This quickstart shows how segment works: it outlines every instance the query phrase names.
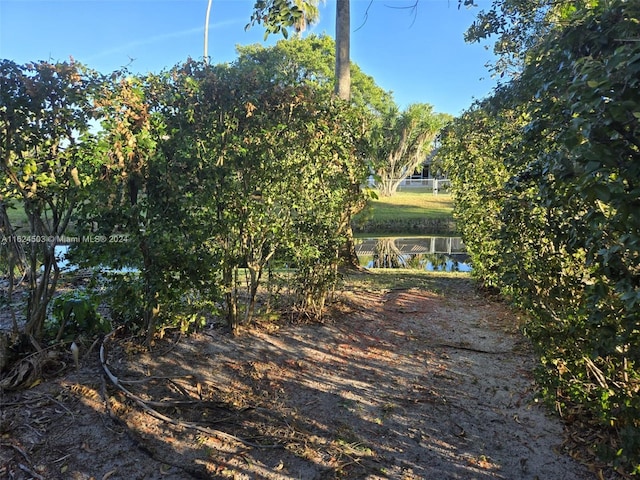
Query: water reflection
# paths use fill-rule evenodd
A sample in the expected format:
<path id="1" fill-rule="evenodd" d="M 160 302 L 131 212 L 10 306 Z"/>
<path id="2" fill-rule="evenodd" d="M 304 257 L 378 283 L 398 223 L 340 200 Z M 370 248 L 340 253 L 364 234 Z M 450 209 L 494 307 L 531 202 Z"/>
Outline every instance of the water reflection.
<path id="1" fill-rule="evenodd" d="M 395 268 L 416 269 L 434 271 L 450 271 L 469 272 L 471 269 L 463 242 L 459 237 L 415 237 L 411 238 L 387 237 L 388 238 L 360 239 L 356 246 L 356 251 L 360 259 L 361 265 L 370 268 Z"/>

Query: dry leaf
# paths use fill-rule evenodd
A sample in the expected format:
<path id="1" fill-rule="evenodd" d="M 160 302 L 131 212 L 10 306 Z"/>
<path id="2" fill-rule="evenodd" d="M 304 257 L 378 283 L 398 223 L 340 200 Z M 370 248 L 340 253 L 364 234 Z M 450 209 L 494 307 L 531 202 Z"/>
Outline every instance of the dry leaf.
<path id="1" fill-rule="evenodd" d="M 113 469 L 105 474 L 102 478 L 102 480 L 106 480 L 116 473 L 117 471 L 117 469 Z"/>

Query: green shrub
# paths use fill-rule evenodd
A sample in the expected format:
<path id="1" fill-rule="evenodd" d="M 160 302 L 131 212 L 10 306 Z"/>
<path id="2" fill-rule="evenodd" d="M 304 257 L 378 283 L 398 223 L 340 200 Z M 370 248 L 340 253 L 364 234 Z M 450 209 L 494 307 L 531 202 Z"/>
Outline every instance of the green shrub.
<path id="1" fill-rule="evenodd" d="M 52 302 L 51 314 L 45 324 L 46 337 L 53 338 L 57 341 L 70 341 L 81 335 L 92 336 L 98 334 L 109 332 L 111 328 L 110 322 L 97 312 L 98 301 L 95 296 L 81 290 L 73 290 L 54 298 Z"/>

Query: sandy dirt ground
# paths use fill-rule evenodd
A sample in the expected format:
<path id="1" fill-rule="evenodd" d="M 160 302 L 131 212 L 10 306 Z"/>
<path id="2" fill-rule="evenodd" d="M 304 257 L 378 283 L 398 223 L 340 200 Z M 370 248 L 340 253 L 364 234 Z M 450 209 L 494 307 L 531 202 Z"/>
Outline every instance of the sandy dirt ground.
<path id="1" fill-rule="evenodd" d="M 41 382 L 28 390 L 1 393 L 0 479 L 89 479 L 333 479 L 589 479 L 597 477 L 568 454 L 562 423 L 535 400 L 534 359 L 526 340 L 519 333 L 517 316 L 507 307 L 477 292 L 468 277 L 445 278 L 438 289 L 362 289 L 343 292 L 323 322 L 281 322 L 256 324 L 235 337 L 215 325 L 186 338 L 169 332 L 149 354 L 133 339 L 116 334 L 105 341 L 103 356 L 112 378 L 105 375 L 99 358 L 100 346 L 84 345 L 78 371 L 67 353 L 54 359 Z"/>

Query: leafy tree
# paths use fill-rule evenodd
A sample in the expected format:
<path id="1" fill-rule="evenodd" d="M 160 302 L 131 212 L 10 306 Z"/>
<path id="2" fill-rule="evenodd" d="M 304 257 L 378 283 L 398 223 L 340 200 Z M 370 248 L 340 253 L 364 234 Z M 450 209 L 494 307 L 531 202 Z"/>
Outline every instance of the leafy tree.
<path id="1" fill-rule="evenodd" d="M 311 36 L 306 39 L 294 39 L 278 42 L 276 46 L 268 49 L 259 46 L 239 47 L 240 56 L 238 63 L 245 65 L 254 65 L 264 81 L 270 84 L 282 83 L 291 85 L 301 82 L 312 85 L 327 91 L 332 87 L 334 78 L 332 70 L 333 58 L 333 42 L 329 36 Z M 353 64 L 354 93 L 352 103 L 373 113 L 388 109 L 393 104 L 392 95 L 376 86 L 372 78 L 362 73 L 357 66 Z M 345 263 L 358 268 L 358 261 L 353 244 L 351 228 L 351 217 L 365 205 L 360 190 L 360 186 L 364 179 L 355 174 L 351 188 L 354 202 L 345 209 L 341 225 L 348 240 L 343 253 Z"/>
<path id="2" fill-rule="evenodd" d="M 266 83 L 272 84 L 283 83 L 287 84 L 304 83 L 330 91 L 334 88 L 335 78 L 334 66 L 335 62 L 335 41 L 329 36 L 312 34 L 302 39 L 294 38 L 278 41 L 273 47 L 265 47 L 259 44 L 237 47 L 239 57 L 237 62 L 244 64 L 253 64 Z M 351 95 L 351 103 L 376 115 L 389 110 L 395 106 L 391 92 L 385 91 L 376 84 L 374 79 L 362 71 L 357 64 L 351 63 L 352 90 Z"/>
<path id="3" fill-rule="evenodd" d="M 0 64 L 0 201 L 4 206 L 15 201 L 25 212 L 29 222 L 26 250 L 29 261 L 29 297 L 27 307 L 27 321 L 24 332 L 40 340 L 49 303 L 55 292 L 60 272 L 55 255 L 55 245 L 66 232 L 76 208 L 86 197 L 86 187 L 89 181 L 88 172 L 95 144 L 89 133 L 94 108 L 92 103 L 99 81 L 98 75 L 73 61 L 54 64 L 46 62 L 32 63 L 22 66 L 4 59 Z"/>
<path id="4" fill-rule="evenodd" d="M 551 342 L 555 351 L 545 363 L 549 370 L 561 358 L 575 374 L 558 377 L 562 389 L 570 400 L 587 404 L 619 439 L 618 461 L 640 468 L 640 425 L 637 421 L 640 404 L 637 387 L 639 352 L 631 346 L 638 344 L 638 324 L 640 249 L 640 218 L 638 209 L 640 146 L 640 98 L 638 92 L 640 65 L 640 47 L 635 40 L 640 9 L 635 3 L 611 2 L 577 9 L 568 8 L 562 17 L 567 23 L 566 27 L 554 31 L 534 54 L 523 78 L 523 88 L 537 87 L 548 100 L 528 105 L 532 116 L 531 132 L 543 138 L 553 136 L 557 145 L 537 157 L 530 167 L 532 171 L 541 173 L 540 195 L 554 214 L 545 235 L 556 244 L 565 244 L 567 252 L 577 260 L 568 273 L 576 278 L 572 296 L 582 301 L 571 310 L 576 319 L 561 330 L 569 339 Z M 562 339 L 545 320 L 535 339 L 549 348 L 549 338 Z M 578 378 L 584 388 L 577 389 L 570 384 Z"/>
<path id="5" fill-rule="evenodd" d="M 182 73 L 187 84 L 193 81 L 194 97 L 208 99 L 195 104 L 189 102 L 177 109 L 176 121 L 181 122 L 180 130 L 187 145 L 198 145 L 198 151 L 189 154 L 199 156 L 202 163 L 208 166 L 207 186 L 216 194 L 208 202 L 216 216 L 208 221 L 215 243 L 222 245 L 222 283 L 230 326 L 235 330 L 240 323 L 250 321 L 255 309 L 255 297 L 265 266 L 278 254 L 293 260 L 298 272 L 308 271 L 300 283 L 302 290 L 308 292 L 312 279 L 317 290 L 315 272 L 319 269 L 335 272 L 335 250 L 342 242 L 341 214 L 361 197 L 352 194 L 351 183 L 361 180 L 366 170 L 360 156 L 355 151 L 361 127 L 348 106 L 332 101 L 327 92 L 313 84 L 307 85 L 285 81 L 265 82 L 265 76 L 274 77 L 269 57 L 240 58 L 236 64 L 206 69 L 194 63 L 187 64 Z M 239 277 L 241 267 L 248 270 L 248 284 L 245 305 L 240 305 Z M 324 277 L 322 285 L 325 290 L 332 283 Z M 310 257 L 300 256 L 302 252 L 316 252 Z M 305 306 L 310 306 L 305 293 Z"/>
<path id="6" fill-rule="evenodd" d="M 318 0 L 260 0 L 255 3 L 250 25 L 261 24 L 265 27 L 265 38 L 272 33 L 283 33 L 284 39 L 288 37 L 287 27 L 295 26 L 297 32 L 303 30 L 307 23 L 312 23 L 317 20 L 319 13 L 317 8 Z M 337 97 L 346 101 L 350 100 L 351 94 L 350 40 L 350 0 L 336 0 L 335 64 L 334 91 Z"/>
<path id="7" fill-rule="evenodd" d="M 376 186 L 382 196 L 390 196 L 394 194 L 402 181 L 409 176 L 423 163 L 429 152 L 433 147 L 433 142 L 438 132 L 452 117 L 446 114 L 437 114 L 433 112 L 433 106 L 426 104 L 411 104 L 404 112 L 400 113 L 394 108 L 387 112 L 376 124 L 372 133 L 372 154 L 376 171 Z"/>
<path id="8" fill-rule="evenodd" d="M 250 23 L 244 28 L 248 29 L 252 24 L 262 24 L 265 29 L 265 39 L 271 34 L 281 33 L 285 39 L 289 37 L 287 27 L 293 27 L 296 33 L 304 31 L 308 25 L 315 23 L 319 19 L 318 0 L 257 0 L 254 5 L 254 11 L 251 16 Z"/>
<path id="9" fill-rule="evenodd" d="M 502 242 L 501 233 L 506 221 L 502 214 L 506 195 L 505 189 L 509 179 L 523 169 L 522 164 L 514 165 L 517 158 L 526 165 L 526 158 L 522 150 L 522 129 L 527 122 L 521 110 L 515 107 L 509 100 L 511 93 L 507 87 L 502 87 L 490 98 L 475 104 L 443 129 L 439 136 L 440 146 L 435 159 L 448 174 L 452 183 L 454 198 L 454 216 L 472 261 L 474 275 L 488 287 L 501 288 L 504 284 L 503 277 L 510 275 L 504 271 L 505 267 L 518 267 L 518 263 L 504 261 L 505 248 Z"/>
<path id="10" fill-rule="evenodd" d="M 305 84 L 275 75 L 273 56 L 252 55 L 229 65 L 208 66 L 191 60 L 163 74 L 142 79 L 124 77 L 103 96 L 100 104 L 104 117 L 104 154 L 98 169 L 103 175 L 95 189 L 96 202 L 86 207 L 85 223 L 102 235 L 127 234 L 128 242 L 99 249 L 108 259 L 93 253 L 93 262 L 117 268 L 127 265 L 139 268 L 148 339 L 152 339 L 155 323 L 175 314 L 183 298 L 214 298 L 219 286 L 228 322 L 232 330 L 251 320 L 256 309 L 256 296 L 266 265 L 275 260 L 293 265 L 299 280 L 294 299 L 298 307 L 320 315 L 325 296 L 337 279 L 337 250 L 344 242 L 344 211 L 361 202 L 360 191 L 354 192 L 351 185 L 361 182 L 367 172 L 359 146 L 363 120 L 360 111 L 331 98 L 330 92 L 313 82 Z"/>
<path id="11" fill-rule="evenodd" d="M 74 259 L 83 266 L 134 269 L 140 274 L 126 275 L 112 274 L 110 290 L 125 292 L 120 283 L 135 283 L 137 287 L 129 294 L 131 312 L 142 312 L 143 319 L 126 316 L 120 319 L 132 322 L 132 326 L 142 321 L 150 345 L 160 321 L 179 321 L 182 327 L 198 318 L 206 298 L 216 301 L 217 293 L 214 271 L 218 251 L 208 243 L 208 234 L 203 231 L 201 215 L 207 211 L 203 199 L 213 194 L 201 184 L 202 167 L 196 160 L 180 155 L 182 136 L 168 125 L 167 118 L 177 107 L 175 91 L 167 77 L 150 75 L 144 79 L 125 74 L 114 74 L 110 82 L 104 86 L 97 103 L 103 118 L 100 154 L 96 159 L 91 201 L 85 203 L 79 215 L 83 235 L 98 241 L 76 245 Z M 180 93 L 188 96 L 189 90 Z"/>

